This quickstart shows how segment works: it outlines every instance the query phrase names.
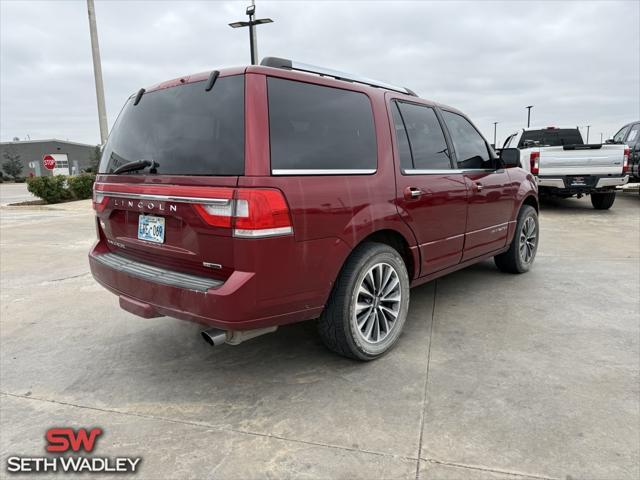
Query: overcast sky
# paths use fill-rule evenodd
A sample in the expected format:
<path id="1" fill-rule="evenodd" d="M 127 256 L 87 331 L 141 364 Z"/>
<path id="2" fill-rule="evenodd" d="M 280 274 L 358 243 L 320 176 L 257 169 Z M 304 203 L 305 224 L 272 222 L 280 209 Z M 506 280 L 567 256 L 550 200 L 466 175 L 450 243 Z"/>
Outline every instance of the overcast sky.
<path id="1" fill-rule="evenodd" d="M 591 125 L 591 140 L 599 141 L 601 131 L 607 139 L 625 123 L 640 118 L 640 1 L 503 2 L 471 1 L 364 2 L 292 1 L 257 1 L 258 17 L 271 17 L 276 23 L 259 27 L 259 55 L 290 58 L 407 86 L 425 98 L 452 105 L 466 112 L 492 142 L 494 121 L 498 121 L 498 140 L 526 124 L 526 105 L 533 104 L 532 125 Z M 57 138 L 89 143 L 100 143 L 86 5 L 84 0 L 34 2 L 0 0 L 0 140 Z M 109 124 L 110 128 L 127 96 L 139 88 L 182 75 L 227 66 L 246 64 L 249 60 L 247 29 L 230 29 L 228 22 L 244 19 L 245 2 L 97 1 L 96 10 Z"/>

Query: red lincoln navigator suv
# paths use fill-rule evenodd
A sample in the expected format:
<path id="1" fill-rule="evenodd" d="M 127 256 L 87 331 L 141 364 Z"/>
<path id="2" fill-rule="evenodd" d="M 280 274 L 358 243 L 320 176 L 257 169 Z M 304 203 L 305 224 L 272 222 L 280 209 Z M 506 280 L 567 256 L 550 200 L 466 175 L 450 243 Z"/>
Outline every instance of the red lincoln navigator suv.
<path id="1" fill-rule="evenodd" d="M 98 240 L 88 256 L 95 279 L 118 296 L 121 308 L 145 318 L 169 316 L 206 325 L 203 335 L 211 344 L 235 344 L 293 322 L 318 319 L 320 335 L 329 348 L 348 357 L 369 361 L 387 352 L 399 338 L 409 309 L 410 288 L 493 256 L 500 270 L 517 273 L 530 269 L 538 247 L 537 186 L 532 176 L 519 167 L 519 153 L 504 150 L 498 156 L 468 118 L 456 109 L 418 98 L 408 89 L 273 57 L 256 66 L 226 69 L 178 78 L 140 91 L 128 99 L 105 146 L 93 195 Z"/>

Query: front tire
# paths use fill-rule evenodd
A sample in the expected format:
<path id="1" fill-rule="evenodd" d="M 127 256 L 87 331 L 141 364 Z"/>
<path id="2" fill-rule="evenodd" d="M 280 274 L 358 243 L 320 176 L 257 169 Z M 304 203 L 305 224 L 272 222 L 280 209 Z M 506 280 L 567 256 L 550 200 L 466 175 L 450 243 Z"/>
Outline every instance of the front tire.
<path id="1" fill-rule="evenodd" d="M 616 196 L 616 191 L 610 192 L 593 193 L 590 195 L 592 204 L 594 209 L 601 210 L 606 210 L 612 207 L 614 203 Z"/>
<path id="2" fill-rule="evenodd" d="M 331 294 L 328 302 L 319 320 L 319 334 L 327 347 L 340 355 L 358 360 L 367 361 L 377 358 L 389 351 L 399 338 L 407 315 L 409 303 L 409 280 L 405 264 L 399 253 L 393 248 L 387 245 L 378 243 L 364 243 L 355 250 L 344 265 Z"/>
<path id="3" fill-rule="evenodd" d="M 528 271 L 533 263 L 537 251 L 539 239 L 539 225 L 537 212 L 534 208 L 528 205 L 524 205 L 520 210 L 513 239 L 508 250 L 501 254 L 494 257 L 495 264 L 501 271 L 509 273 L 523 273 Z"/>

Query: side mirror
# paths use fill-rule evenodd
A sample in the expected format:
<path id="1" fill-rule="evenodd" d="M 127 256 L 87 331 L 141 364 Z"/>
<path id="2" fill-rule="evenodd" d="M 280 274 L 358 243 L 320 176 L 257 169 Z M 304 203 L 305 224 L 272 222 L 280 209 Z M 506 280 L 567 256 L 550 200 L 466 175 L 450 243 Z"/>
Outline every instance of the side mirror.
<path id="1" fill-rule="evenodd" d="M 613 144 L 615 143 L 613 139 L 611 137 L 609 140 L 608 138 L 605 142 L 605 144 Z"/>
<path id="2" fill-rule="evenodd" d="M 508 148 L 500 150 L 500 158 L 505 168 L 513 168 L 521 166 L 520 159 L 520 150 L 516 148 Z"/>

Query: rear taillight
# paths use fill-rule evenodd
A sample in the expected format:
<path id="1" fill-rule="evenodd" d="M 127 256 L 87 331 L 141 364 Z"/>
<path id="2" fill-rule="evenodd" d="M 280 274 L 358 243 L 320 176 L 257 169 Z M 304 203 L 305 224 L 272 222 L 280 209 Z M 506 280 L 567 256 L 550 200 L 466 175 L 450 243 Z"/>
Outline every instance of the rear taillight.
<path id="1" fill-rule="evenodd" d="M 103 194 L 105 193 L 99 192 L 94 189 L 93 194 L 93 207 L 95 211 L 99 213 L 103 211 L 108 201 L 108 197 L 107 197 Z"/>
<path id="2" fill-rule="evenodd" d="M 269 189 L 238 189 L 236 196 L 236 207 L 234 227 L 234 236 L 241 237 L 259 237 L 292 234 L 292 225 L 288 207 L 283 195 L 279 190 Z"/>
<path id="3" fill-rule="evenodd" d="M 233 212 L 233 200 L 228 200 L 223 204 L 193 204 L 196 210 L 206 223 L 212 226 L 227 228 L 231 228 L 231 223 Z"/>
<path id="4" fill-rule="evenodd" d="M 279 190 L 271 189 L 245 189 L 241 188 L 235 190 L 234 197 L 217 203 L 199 204 L 193 206 L 208 225 L 233 229 L 233 236 L 244 238 L 256 238 L 291 234 L 293 230 L 289 210 L 283 194 Z"/>
<path id="5" fill-rule="evenodd" d="M 533 174 L 538 174 L 539 172 L 539 163 L 540 153 L 539 151 L 535 151 L 530 153 L 530 172 Z"/>
<path id="6" fill-rule="evenodd" d="M 623 158 L 623 162 L 622 173 L 624 173 L 628 172 L 629 166 L 630 152 L 630 148 L 627 146 L 625 146 L 624 151 Z"/>

